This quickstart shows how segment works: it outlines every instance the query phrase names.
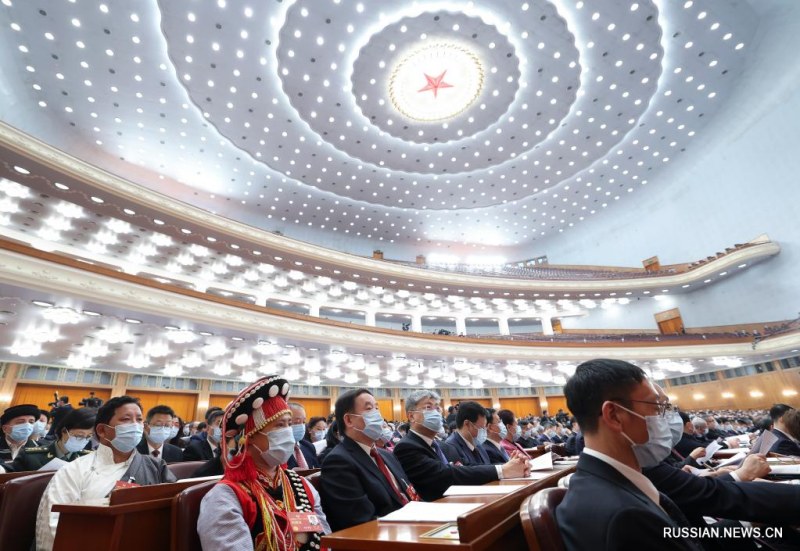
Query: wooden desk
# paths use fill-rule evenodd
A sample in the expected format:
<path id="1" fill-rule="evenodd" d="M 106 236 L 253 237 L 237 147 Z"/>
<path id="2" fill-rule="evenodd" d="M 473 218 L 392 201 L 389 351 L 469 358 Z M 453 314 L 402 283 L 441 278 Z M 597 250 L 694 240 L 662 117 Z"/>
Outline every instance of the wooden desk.
<path id="1" fill-rule="evenodd" d="M 448 503 L 481 503 L 482 506 L 458 517 L 459 541 L 422 538 L 423 534 L 443 524 L 441 523 L 405 523 L 372 521 L 324 536 L 321 545 L 340 551 L 374 551 L 377 547 L 384 551 L 418 550 L 429 551 L 449 550 L 490 551 L 501 549 L 505 551 L 527 551 L 528 547 L 520 523 L 519 508 L 526 497 L 544 488 L 555 486 L 560 478 L 575 471 L 573 466 L 560 470 L 545 478 L 528 483 L 525 487 L 505 495 L 486 495 L 445 497 L 437 501 Z M 521 485 L 526 481 L 511 480 L 489 483 L 493 485 Z"/>
<path id="2" fill-rule="evenodd" d="M 60 513 L 53 551 L 104 551 L 142 549 L 150 551 L 169 551 L 171 542 L 171 508 L 174 497 L 186 488 L 218 477 L 188 479 L 179 482 L 116 490 L 111 495 L 109 506 L 95 506 L 68 504 L 55 504 L 52 511 Z"/>

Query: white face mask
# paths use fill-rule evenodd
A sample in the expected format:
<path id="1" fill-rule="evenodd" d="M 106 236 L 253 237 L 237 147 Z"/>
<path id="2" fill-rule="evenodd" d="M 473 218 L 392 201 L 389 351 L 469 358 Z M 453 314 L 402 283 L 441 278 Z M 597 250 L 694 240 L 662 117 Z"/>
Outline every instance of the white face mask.
<path id="1" fill-rule="evenodd" d="M 293 453 L 295 445 L 294 435 L 291 427 L 284 427 L 266 433 L 261 432 L 268 437 L 269 446 L 267 450 L 263 451 L 254 444 L 253 445 L 261 454 L 262 459 L 271 467 L 277 467 L 286 463 Z"/>
<path id="2" fill-rule="evenodd" d="M 114 427 L 115 433 L 115 438 L 110 442 L 112 446 L 120 452 L 127 453 L 135 449 L 135 448 L 142 439 L 144 428 L 142 423 L 128 423 L 124 424 L 120 424 Z"/>
<path id="3" fill-rule="evenodd" d="M 167 426 L 160 427 L 150 427 L 149 433 L 147 437 L 150 442 L 154 444 L 159 445 L 163 444 L 170 436 L 171 432 L 171 428 Z"/>
<path id="4" fill-rule="evenodd" d="M 642 444 L 635 443 L 625 432 L 620 433 L 631 443 L 633 452 L 639 464 L 640 468 L 646 468 L 656 466 L 662 461 L 671 453 L 672 445 L 672 432 L 667 418 L 658 415 L 652 416 L 643 416 L 636 412 L 617 404 L 621 408 L 646 421 L 648 434 L 648 441 Z"/>

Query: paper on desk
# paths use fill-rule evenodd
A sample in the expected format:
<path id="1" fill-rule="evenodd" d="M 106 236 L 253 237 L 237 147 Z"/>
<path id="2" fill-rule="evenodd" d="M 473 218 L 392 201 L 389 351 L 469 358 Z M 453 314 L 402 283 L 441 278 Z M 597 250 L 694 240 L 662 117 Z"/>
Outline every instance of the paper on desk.
<path id="1" fill-rule="evenodd" d="M 705 456 L 701 457 L 696 460 L 698 464 L 705 464 L 708 460 L 712 458 L 715 452 L 721 449 L 721 445 L 717 441 L 712 441 L 705 449 Z"/>
<path id="2" fill-rule="evenodd" d="M 518 478 L 509 478 L 503 480 L 509 480 L 513 481 L 520 480 L 528 480 L 526 481 L 534 480 L 538 480 L 549 477 L 555 473 L 563 472 L 563 469 L 552 469 L 548 471 L 532 471 L 528 477 Z"/>
<path id="3" fill-rule="evenodd" d="M 327 446 L 327 441 L 324 439 L 314 442 L 313 444 L 315 448 L 315 450 L 318 456 Z"/>
<path id="4" fill-rule="evenodd" d="M 529 461 L 531 471 L 548 470 L 553 470 L 553 462 L 552 453 L 546 453 L 541 456 L 530 460 Z"/>
<path id="5" fill-rule="evenodd" d="M 769 431 L 765 431 L 761 437 L 759 448 L 752 453 L 758 453 L 765 454 L 769 452 L 774 444 L 778 439 L 778 438 L 773 432 Z"/>
<path id="6" fill-rule="evenodd" d="M 747 455 L 745 452 L 739 452 L 730 458 L 724 461 L 720 462 L 717 468 L 719 468 L 731 465 L 737 465 L 742 462 Z"/>
<path id="7" fill-rule="evenodd" d="M 793 465 L 770 465 L 771 470 L 770 474 L 775 475 L 800 475 L 800 464 L 795 464 Z"/>
<path id="8" fill-rule="evenodd" d="M 56 457 L 38 469 L 40 471 L 54 471 L 59 469 L 63 466 L 67 464 L 67 462 L 57 457 Z"/>
<path id="9" fill-rule="evenodd" d="M 474 509 L 482 505 L 481 503 L 458 503 L 424 502 L 412 501 L 401 508 L 377 520 L 387 522 L 431 522 L 436 523 L 455 522 L 457 517 Z"/>
<path id="10" fill-rule="evenodd" d="M 478 486 L 466 485 L 452 485 L 445 491 L 444 496 L 484 495 L 501 495 L 510 493 L 520 488 L 524 487 L 524 485 L 482 485 Z"/>

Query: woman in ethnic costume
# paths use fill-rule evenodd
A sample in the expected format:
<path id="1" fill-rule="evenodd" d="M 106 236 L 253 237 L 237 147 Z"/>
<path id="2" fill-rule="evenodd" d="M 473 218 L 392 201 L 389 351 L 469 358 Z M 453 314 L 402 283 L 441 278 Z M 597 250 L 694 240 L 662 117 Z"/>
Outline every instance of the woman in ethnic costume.
<path id="1" fill-rule="evenodd" d="M 223 478 L 202 500 L 197 528 L 204 551 L 237 551 L 241 550 L 272 551 L 320 551 L 320 532 L 329 533 L 330 529 L 322 511 L 319 494 L 307 480 L 284 467 L 293 450 L 295 444 L 290 424 L 291 412 L 286 401 L 290 386 L 285 379 L 272 376 L 260 379 L 243 390 L 225 410 L 222 425 L 223 434 L 221 456 L 225 471 Z M 227 441 L 235 436 L 238 445 L 235 450 L 230 450 Z M 311 531 L 317 526 L 321 532 Z"/>

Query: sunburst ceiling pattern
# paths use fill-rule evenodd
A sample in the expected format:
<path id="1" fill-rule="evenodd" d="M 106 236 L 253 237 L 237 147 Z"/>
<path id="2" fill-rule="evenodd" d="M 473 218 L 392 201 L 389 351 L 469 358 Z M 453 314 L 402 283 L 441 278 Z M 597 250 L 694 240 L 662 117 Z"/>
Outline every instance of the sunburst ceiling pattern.
<path id="1" fill-rule="evenodd" d="M 364 253 L 377 245 L 403 252 L 457 244 L 479 247 L 521 247 L 599 215 L 608 205 L 644 190 L 662 167 L 689 145 L 724 102 L 745 66 L 745 52 L 759 21 L 747 3 L 675 2 L 552 3 L 543 1 L 443 2 L 316 1 L 274 2 L 108 2 L 89 5 L 70 1 L 46 3 L 2 0 L 3 84 L 10 94 L 2 106 L 2 119 L 68 152 L 153 189 L 222 215 L 315 243 Z M 417 96 L 427 115 L 416 117 L 391 100 L 400 85 L 408 106 Z M 445 116 L 431 122 L 431 106 L 441 100 Z M 417 82 L 408 61 L 422 54 Z M 434 96 L 428 78 L 439 82 Z"/>

